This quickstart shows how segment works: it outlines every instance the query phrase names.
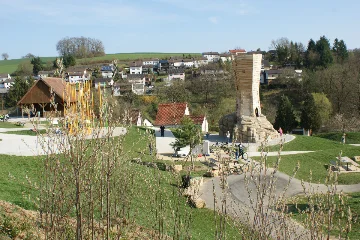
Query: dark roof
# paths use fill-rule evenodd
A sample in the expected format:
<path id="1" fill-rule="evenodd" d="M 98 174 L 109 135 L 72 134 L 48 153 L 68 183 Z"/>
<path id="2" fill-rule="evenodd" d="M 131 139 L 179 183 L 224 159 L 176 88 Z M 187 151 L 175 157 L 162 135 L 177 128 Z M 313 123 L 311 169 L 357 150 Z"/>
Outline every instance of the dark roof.
<path id="1" fill-rule="evenodd" d="M 220 54 L 220 57 L 230 57 L 232 55 L 230 54 Z"/>
<path id="2" fill-rule="evenodd" d="M 170 69 L 168 72 L 168 74 L 174 74 L 185 73 L 184 69 Z"/>
<path id="3" fill-rule="evenodd" d="M 0 74 L 0 78 L 8 78 L 8 74 Z"/>
<path id="4" fill-rule="evenodd" d="M 101 71 L 113 71 L 113 67 L 111 66 L 102 66 L 101 69 Z"/>
<path id="5" fill-rule="evenodd" d="M 159 63 L 168 63 L 168 60 L 159 60 Z"/>
<path id="6" fill-rule="evenodd" d="M 219 53 L 217 52 L 206 52 L 202 53 L 202 55 L 219 55 Z"/>
<path id="7" fill-rule="evenodd" d="M 67 72 L 67 75 L 70 76 L 83 76 L 84 74 L 84 72 Z"/>
<path id="8" fill-rule="evenodd" d="M 155 66 L 153 65 L 149 64 L 151 65 L 143 65 L 143 68 L 153 68 Z"/>
<path id="9" fill-rule="evenodd" d="M 142 65 L 142 61 L 135 61 L 133 62 L 132 62 L 128 65 L 131 67 L 141 67 Z"/>
<path id="10" fill-rule="evenodd" d="M 86 70 L 86 68 L 84 67 L 71 67 L 67 68 L 65 72 L 68 73 L 72 72 L 72 73 L 76 72 L 80 72 L 84 73 Z"/>
<path id="11" fill-rule="evenodd" d="M 180 124 L 182 119 L 185 115 L 185 111 L 187 106 L 186 102 L 182 103 L 173 103 L 159 104 L 155 122 L 155 125 L 175 125 Z"/>
<path id="12" fill-rule="evenodd" d="M 268 74 L 281 74 L 282 72 L 282 70 L 274 69 L 276 70 L 266 70 L 264 71 Z"/>
<path id="13" fill-rule="evenodd" d="M 128 80 L 131 80 L 142 79 L 146 77 L 146 74 L 128 74 L 127 77 Z"/>
<path id="14" fill-rule="evenodd" d="M 56 72 L 54 71 L 40 71 L 39 70 L 38 75 L 47 74 L 53 74 Z"/>
<path id="15" fill-rule="evenodd" d="M 105 82 L 109 82 L 113 79 L 111 78 L 96 78 L 95 80 L 94 78 L 94 83 Z"/>

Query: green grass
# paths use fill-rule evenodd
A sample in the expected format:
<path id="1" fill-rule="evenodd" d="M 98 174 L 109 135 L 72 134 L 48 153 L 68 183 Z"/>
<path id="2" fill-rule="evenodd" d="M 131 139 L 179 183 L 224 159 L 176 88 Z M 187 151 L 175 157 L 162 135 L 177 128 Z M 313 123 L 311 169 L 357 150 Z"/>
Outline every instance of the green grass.
<path id="1" fill-rule="evenodd" d="M 358 147 L 347 145 L 343 145 L 337 142 L 322 138 L 316 137 L 297 136 L 294 140 L 288 143 L 284 144 L 283 151 L 316 151 L 311 153 L 281 156 L 280 171 L 289 175 L 293 174 L 293 170 L 298 162 L 300 163 L 300 168 L 297 173 L 296 178 L 308 181 L 311 170 L 312 174 L 313 182 L 324 182 L 327 175 L 327 168 L 330 161 L 335 159 L 342 150 L 342 156 L 347 156 L 351 158 L 360 154 L 360 147 Z M 360 173 L 353 173 L 351 174 L 347 173 L 339 175 L 339 184 L 351 184 L 360 183 Z M 277 158 L 275 157 L 268 157 L 267 162 L 267 166 L 273 166 Z M 279 151 L 279 146 L 273 146 L 268 149 L 270 151 Z M 253 159 L 259 159 L 258 157 Z"/>
<path id="2" fill-rule="evenodd" d="M 0 128 L 23 128 L 22 126 L 18 126 L 13 123 L 7 122 L 2 122 L 1 120 L 0 124 Z"/>
<path id="3" fill-rule="evenodd" d="M 360 197 L 360 192 L 356 192 L 358 193 L 353 193 L 346 195 L 348 196 L 346 205 L 350 207 L 354 221 L 353 219 L 352 224 L 352 228 L 350 233 L 349 234 L 349 239 L 360 239 L 360 223 L 358 218 L 360 215 L 360 203 L 359 205 Z M 307 204 L 308 200 L 304 197 L 299 197 L 301 198 L 297 198 L 295 202 L 291 202 L 291 204 L 289 204 L 289 208 L 293 215 L 292 215 L 294 219 L 300 222 L 304 222 L 305 220 L 304 215 L 300 214 L 296 208 L 294 204 L 297 203 L 299 208 L 303 211 L 307 209 L 308 209 L 309 205 Z M 333 221 L 335 226 L 337 225 L 339 220 L 341 222 L 344 227 L 346 223 L 345 219 L 340 216 L 340 214 L 335 214 Z M 335 230 L 331 231 L 332 236 L 338 236 L 339 232 L 336 228 Z M 346 238 L 341 238 L 344 239 Z"/>
<path id="4" fill-rule="evenodd" d="M 130 168 L 134 173 L 134 184 L 132 187 L 135 194 L 132 197 L 133 210 L 131 212 L 135 219 L 137 224 L 152 229 L 156 228 L 156 221 L 153 210 L 154 206 L 150 201 L 154 196 L 155 193 L 149 189 L 149 182 L 153 184 L 161 179 L 159 187 L 160 191 L 157 196 L 162 198 L 162 204 L 164 208 L 162 212 L 165 218 L 165 228 L 168 233 L 172 233 L 171 224 L 175 218 L 172 216 L 176 201 L 179 205 L 179 212 L 182 216 L 187 213 L 191 213 L 191 225 L 190 232 L 193 239 L 214 239 L 216 227 L 214 221 L 214 212 L 208 209 L 198 209 L 192 208 L 188 205 L 185 197 L 179 197 L 176 190 L 178 181 L 170 172 L 160 171 L 158 172 L 153 169 L 134 163 L 130 163 Z M 42 165 L 41 157 L 23 157 L 0 155 L 0 199 L 14 203 L 27 209 L 35 209 L 31 201 L 23 198 L 23 194 L 34 197 L 37 193 L 28 186 L 25 176 L 28 176 L 33 182 L 38 182 Z M 148 154 L 147 141 L 137 141 L 146 135 L 145 130 L 133 127 L 129 131 L 125 138 L 124 145 L 124 150 L 131 150 L 130 158 L 139 157 L 144 161 L 151 161 L 151 156 Z M 228 225 L 227 228 L 227 239 L 241 239 L 237 229 Z M 13 177 L 9 178 L 9 172 Z M 133 145 L 134 141 L 139 144 Z"/>
<path id="5" fill-rule="evenodd" d="M 35 136 L 36 136 L 39 134 L 37 133 L 44 134 L 46 133 L 46 130 L 44 129 L 40 129 L 42 130 L 38 130 L 38 133 L 33 131 L 27 130 L 11 131 L 3 132 L 6 134 L 24 135 Z"/>
<path id="6" fill-rule="evenodd" d="M 346 134 L 346 144 L 360 144 L 360 132 L 349 132 L 347 133 Z M 325 133 L 317 134 L 316 137 L 318 137 L 327 139 L 335 141 L 340 143 L 341 139 L 341 138 L 343 134 L 339 132 L 335 133 Z"/>
<path id="7" fill-rule="evenodd" d="M 121 60 L 131 60 L 147 58 L 167 58 L 173 56 L 183 56 L 183 53 L 116 53 L 118 54 L 106 54 L 105 56 L 90 58 L 78 59 L 76 64 L 87 64 L 92 62 L 111 61 L 116 59 Z M 21 62 L 30 61 L 29 59 L 14 59 L 10 60 L 0 60 L 0 73 L 9 73 L 9 74 L 13 73 Z M 52 61 L 56 59 L 56 57 L 41 57 L 41 60 L 45 63 L 49 61 Z M 186 55 L 191 54 L 191 56 L 202 56 L 198 53 L 184 53 Z"/>

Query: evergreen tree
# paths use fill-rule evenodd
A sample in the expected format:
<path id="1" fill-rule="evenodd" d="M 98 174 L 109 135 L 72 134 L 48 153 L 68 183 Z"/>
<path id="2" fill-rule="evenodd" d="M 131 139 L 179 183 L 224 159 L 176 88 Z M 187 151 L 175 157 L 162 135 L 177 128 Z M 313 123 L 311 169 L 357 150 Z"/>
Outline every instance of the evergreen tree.
<path id="1" fill-rule="evenodd" d="M 305 57 L 304 64 L 306 68 L 313 70 L 315 69 L 318 63 L 318 55 L 316 51 L 316 44 L 314 40 L 312 39 L 311 38 L 308 44 L 307 49 L 305 53 Z"/>
<path id="2" fill-rule="evenodd" d="M 321 126 L 321 117 L 318 109 L 314 100 L 314 99 L 313 95 L 309 94 L 304 102 L 301 113 L 301 127 L 305 128 L 307 130 L 317 131 Z"/>
<path id="3" fill-rule="evenodd" d="M 12 107 L 16 106 L 19 100 L 25 95 L 28 90 L 32 85 L 33 81 L 34 82 L 32 78 L 28 81 L 23 77 L 17 77 L 14 79 L 14 83 L 7 94 L 5 98 L 5 103 L 6 107 Z"/>
<path id="4" fill-rule="evenodd" d="M 75 66 L 76 64 L 76 60 L 74 56 L 69 54 L 67 54 L 63 56 L 63 63 L 65 68 L 68 68 L 70 66 Z"/>
<path id="5" fill-rule="evenodd" d="M 275 129 L 279 129 L 280 127 L 286 132 L 290 132 L 293 128 L 297 126 L 297 124 L 294 113 L 293 108 L 293 106 L 290 101 L 288 97 L 284 95 L 282 95 L 279 103 L 277 111 L 274 125 Z"/>
<path id="6" fill-rule="evenodd" d="M 43 70 L 43 64 L 40 58 L 41 57 L 35 57 L 31 60 L 31 64 L 33 65 L 33 73 L 34 75 L 38 75 L 38 72 Z"/>
<path id="7" fill-rule="evenodd" d="M 329 40 L 324 36 L 321 36 L 319 40 L 316 43 L 316 52 L 318 53 L 319 57 L 318 67 L 319 66 L 325 68 L 329 67 L 333 62 L 333 58 L 332 54 Z"/>
<path id="8" fill-rule="evenodd" d="M 342 40 L 339 41 L 337 38 L 334 41 L 333 49 L 332 50 L 337 61 L 338 62 L 342 63 L 346 60 L 348 59 L 348 52 L 347 47 L 344 41 Z"/>

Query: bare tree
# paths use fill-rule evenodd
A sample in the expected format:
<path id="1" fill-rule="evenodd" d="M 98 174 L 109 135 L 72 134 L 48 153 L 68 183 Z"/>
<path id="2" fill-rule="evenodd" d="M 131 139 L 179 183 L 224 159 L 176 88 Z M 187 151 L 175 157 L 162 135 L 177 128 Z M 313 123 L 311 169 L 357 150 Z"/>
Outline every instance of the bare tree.
<path id="1" fill-rule="evenodd" d="M 9 57 L 8 53 L 3 53 L 2 56 L 3 60 L 8 60 Z"/>

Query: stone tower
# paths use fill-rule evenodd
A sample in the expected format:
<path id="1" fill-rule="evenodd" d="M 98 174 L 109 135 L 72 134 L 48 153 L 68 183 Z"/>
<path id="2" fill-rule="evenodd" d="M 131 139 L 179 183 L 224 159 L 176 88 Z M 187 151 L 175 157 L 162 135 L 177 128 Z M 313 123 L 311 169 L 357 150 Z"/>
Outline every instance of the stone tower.
<path id="1" fill-rule="evenodd" d="M 277 131 L 273 128 L 272 124 L 267 120 L 265 116 L 261 114 L 260 96 L 259 92 L 260 84 L 260 78 L 262 55 L 260 54 L 243 54 L 235 56 L 234 55 L 233 66 L 237 96 L 236 112 L 237 118 L 237 124 L 235 132 L 235 136 L 238 141 L 245 142 L 262 142 L 271 139 L 276 138 L 278 135 Z"/>

